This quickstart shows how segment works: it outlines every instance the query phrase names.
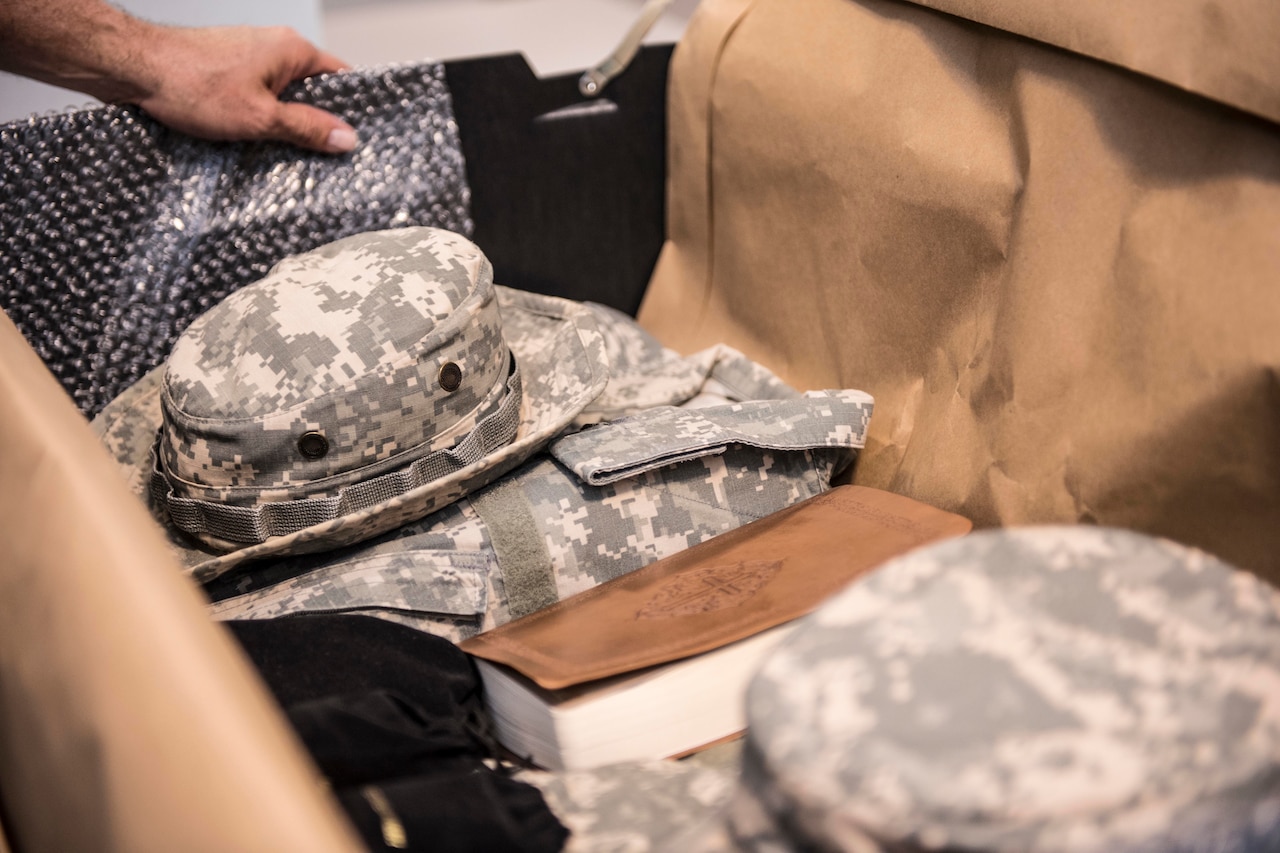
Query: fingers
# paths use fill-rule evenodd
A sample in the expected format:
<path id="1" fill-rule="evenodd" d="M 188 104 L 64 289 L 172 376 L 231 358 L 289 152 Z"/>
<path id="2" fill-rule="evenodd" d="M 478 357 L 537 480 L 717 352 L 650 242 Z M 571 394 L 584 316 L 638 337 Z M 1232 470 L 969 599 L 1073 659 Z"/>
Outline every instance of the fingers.
<path id="1" fill-rule="evenodd" d="M 324 153 L 345 153 L 354 149 L 358 141 L 356 131 L 348 124 L 330 113 L 311 106 L 293 103 L 288 104 L 277 102 L 276 119 L 263 136 L 270 139 L 290 143 L 300 147 Z"/>
<path id="2" fill-rule="evenodd" d="M 160 27 L 148 57 L 157 70 L 151 93 L 136 101 L 156 119 L 177 130 L 203 138 L 225 140 L 268 140 L 285 142 L 312 151 L 334 154 L 352 151 L 358 143 L 356 131 L 342 119 L 319 108 L 279 100 L 279 93 L 294 81 L 317 74 L 335 72 L 347 68 L 339 58 L 320 50 L 289 27 L 234 27 L 182 28 Z"/>
<path id="3" fill-rule="evenodd" d="M 307 76 L 322 73 L 333 73 L 348 70 L 350 66 L 338 58 L 324 51 L 317 50 L 311 67 L 301 76 Z"/>
<path id="4" fill-rule="evenodd" d="M 350 66 L 339 58 L 318 48 L 290 27 L 268 27 L 249 31 L 256 40 L 252 61 L 269 68 L 272 81 L 271 86 L 277 92 L 290 83 L 308 76 L 347 70 Z"/>
<path id="5" fill-rule="evenodd" d="M 274 119 L 264 138 L 291 143 L 300 147 L 325 153 L 345 153 L 355 149 L 358 139 L 354 128 L 334 115 L 310 106 L 277 102 Z M 280 28 L 272 32 L 277 36 L 274 51 L 265 52 L 269 58 L 273 52 L 280 58 L 275 63 L 277 69 L 292 65 L 289 73 L 275 85 L 268 85 L 277 94 L 287 84 L 315 74 L 338 72 L 347 69 L 347 64 L 335 56 L 319 49 L 290 28 Z M 292 64 L 283 58 L 290 54 L 294 56 Z M 268 81 L 272 75 L 269 71 L 264 78 Z"/>

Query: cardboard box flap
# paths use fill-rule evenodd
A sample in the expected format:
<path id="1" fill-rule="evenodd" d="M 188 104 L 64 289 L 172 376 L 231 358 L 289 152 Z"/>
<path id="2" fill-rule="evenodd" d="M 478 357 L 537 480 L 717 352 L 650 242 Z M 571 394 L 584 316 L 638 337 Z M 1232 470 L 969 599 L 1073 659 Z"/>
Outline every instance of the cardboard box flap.
<path id="1" fill-rule="evenodd" d="M 703 0 L 674 56 L 669 96 L 668 237 L 640 310 L 639 321 L 667 345 L 686 352 L 725 342 L 768 366 L 797 388 L 859 387 L 878 402 L 853 481 L 907 495 L 972 518 L 978 526 L 1081 522 L 1120 526 L 1174 538 L 1280 581 L 1280 411 L 1275 404 L 1280 362 L 1280 126 L 1144 75 L 914 3 L 891 0 Z M 1139 52 L 1141 23 L 1125 17 L 1114 24 L 1134 36 L 1129 51 Z"/>
<path id="2" fill-rule="evenodd" d="M 0 553 L 0 778 L 0 811 L 13 846 L 24 851 L 114 850 L 352 850 L 361 847 L 266 690 L 227 634 L 207 618 L 202 597 L 181 573 L 159 531 L 70 400 L 6 316 L 0 312 Z"/>
<path id="3" fill-rule="evenodd" d="M 1075 0 L 1065 3 L 1048 0 L 909 0 L 921 5 L 1111 63 L 1280 123 L 1280 4 L 1266 0 L 1141 0 L 1119 4 L 1108 0 Z"/>

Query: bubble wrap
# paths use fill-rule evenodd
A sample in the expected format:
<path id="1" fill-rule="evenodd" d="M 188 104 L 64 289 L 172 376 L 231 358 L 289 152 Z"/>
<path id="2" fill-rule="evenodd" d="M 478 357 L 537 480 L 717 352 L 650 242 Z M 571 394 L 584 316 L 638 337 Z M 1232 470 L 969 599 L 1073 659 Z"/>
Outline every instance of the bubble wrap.
<path id="1" fill-rule="evenodd" d="M 337 113 L 358 129 L 362 143 L 351 156 L 317 155 L 275 143 L 217 143 L 191 139 L 160 126 L 134 107 L 109 106 L 34 117 L 0 127 L 0 304 L 89 417 L 166 356 L 177 336 L 190 322 L 230 292 L 261 277 L 279 259 L 356 232 L 396 226 L 433 225 L 470 235 L 472 228 L 463 159 L 442 64 L 414 64 L 311 78 L 288 89 L 283 98 L 313 104 Z"/>

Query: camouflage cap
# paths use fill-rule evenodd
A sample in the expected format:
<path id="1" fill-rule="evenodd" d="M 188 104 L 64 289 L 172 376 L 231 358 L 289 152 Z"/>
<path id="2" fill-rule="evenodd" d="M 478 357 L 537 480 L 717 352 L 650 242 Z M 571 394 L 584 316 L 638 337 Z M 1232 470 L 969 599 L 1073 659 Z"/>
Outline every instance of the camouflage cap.
<path id="1" fill-rule="evenodd" d="M 435 510 L 508 472 L 565 428 L 605 388 L 609 365 L 593 313 L 570 301 L 495 288 L 491 266 L 479 248 L 460 235 L 434 228 L 407 228 L 355 235 L 281 262 L 263 279 L 234 293 L 197 320 L 181 336 L 161 374 L 151 376 L 107 408 L 128 407 L 135 416 L 112 420 L 130 434 L 103 437 L 127 466 L 144 469 L 161 520 L 197 541 L 221 570 L 257 556 L 322 550 L 366 539 Z M 159 416 L 140 427 L 137 412 Z"/>
<path id="2" fill-rule="evenodd" d="M 1127 531 L 1073 526 L 986 532 L 932 547 L 895 560 L 826 604 L 769 656 L 748 692 L 749 727 L 742 778 L 725 820 L 687 849 L 805 850 L 1148 851 L 1271 850 L 1280 839 L 1280 596 L 1262 581 L 1199 551 Z"/>

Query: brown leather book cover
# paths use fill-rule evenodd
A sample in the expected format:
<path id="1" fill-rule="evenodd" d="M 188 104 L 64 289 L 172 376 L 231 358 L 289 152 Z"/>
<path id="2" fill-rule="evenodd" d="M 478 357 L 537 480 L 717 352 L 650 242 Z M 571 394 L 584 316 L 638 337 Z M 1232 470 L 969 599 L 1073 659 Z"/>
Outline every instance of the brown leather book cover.
<path id="1" fill-rule="evenodd" d="M 801 616 L 865 572 L 899 554 L 929 542 L 967 533 L 972 525 L 967 519 L 906 497 L 867 487 L 846 484 L 831 490 L 463 642 L 460 647 L 469 654 L 512 667 L 546 689 L 558 689 L 684 658 L 714 649 Z"/>

